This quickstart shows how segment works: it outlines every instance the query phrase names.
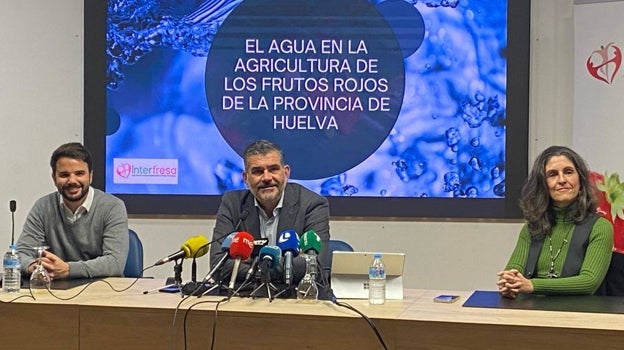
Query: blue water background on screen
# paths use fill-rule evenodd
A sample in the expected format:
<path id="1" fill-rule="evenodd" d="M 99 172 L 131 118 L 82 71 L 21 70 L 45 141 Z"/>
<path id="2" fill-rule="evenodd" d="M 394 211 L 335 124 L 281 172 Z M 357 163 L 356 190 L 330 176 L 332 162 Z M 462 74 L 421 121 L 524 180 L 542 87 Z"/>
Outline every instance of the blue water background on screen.
<path id="1" fill-rule="evenodd" d="M 290 179 L 324 195 L 351 196 L 503 198 L 505 194 L 506 92 L 507 1 L 456 1 L 410 1 L 424 17 L 425 37 L 417 52 L 405 58 L 405 84 L 404 101 L 397 121 L 389 136 L 369 158 L 346 172 L 329 178 L 302 181 Z M 171 1 L 119 1 L 110 1 L 107 25 L 107 80 L 106 192 L 123 194 L 181 194 L 218 195 L 228 190 L 244 188 L 241 173 L 243 166 L 242 159 L 225 141 L 215 126 L 206 103 L 204 73 L 211 38 L 215 35 L 221 22 L 241 0 Z M 178 185 L 113 184 L 113 158 L 178 158 L 179 176 Z"/>

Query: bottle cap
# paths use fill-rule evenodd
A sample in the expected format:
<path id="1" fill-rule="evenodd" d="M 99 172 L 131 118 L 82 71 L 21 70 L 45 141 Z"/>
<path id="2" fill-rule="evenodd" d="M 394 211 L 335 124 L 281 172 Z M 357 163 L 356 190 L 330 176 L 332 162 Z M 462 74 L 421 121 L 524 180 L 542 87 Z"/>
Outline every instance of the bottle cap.
<path id="1" fill-rule="evenodd" d="M 382 256 L 382 254 L 380 253 L 375 253 L 374 256 L 374 258 L 381 258 Z"/>

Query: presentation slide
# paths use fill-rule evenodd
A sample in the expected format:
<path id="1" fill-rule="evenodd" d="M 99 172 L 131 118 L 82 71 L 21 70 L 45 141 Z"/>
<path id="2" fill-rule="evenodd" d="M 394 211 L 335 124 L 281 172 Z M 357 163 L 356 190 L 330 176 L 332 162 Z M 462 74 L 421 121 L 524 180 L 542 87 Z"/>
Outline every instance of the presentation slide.
<path id="1" fill-rule="evenodd" d="M 285 162 L 291 166 L 291 181 L 297 182 L 322 195 L 331 197 L 483 199 L 504 201 L 507 196 L 511 124 L 508 115 L 508 1 L 328 0 L 282 0 L 124 1 L 109 1 L 106 10 L 106 42 L 104 187 L 107 192 L 120 195 L 219 196 L 229 190 L 244 189 L 242 152 L 247 144 L 260 138 L 274 141 L 284 149 Z"/>

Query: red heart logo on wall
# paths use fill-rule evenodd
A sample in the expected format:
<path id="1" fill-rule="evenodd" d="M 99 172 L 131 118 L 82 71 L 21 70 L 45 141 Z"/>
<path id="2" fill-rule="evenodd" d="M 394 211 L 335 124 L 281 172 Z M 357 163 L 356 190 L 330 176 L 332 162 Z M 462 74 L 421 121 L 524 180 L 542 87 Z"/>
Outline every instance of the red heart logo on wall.
<path id="1" fill-rule="evenodd" d="M 601 48 L 592 52 L 587 60 L 586 65 L 588 71 L 593 77 L 606 83 L 611 84 L 616 74 L 620 67 L 622 59 L 621 49 L 612 42 L 605 46 L 601 46 Z"/>

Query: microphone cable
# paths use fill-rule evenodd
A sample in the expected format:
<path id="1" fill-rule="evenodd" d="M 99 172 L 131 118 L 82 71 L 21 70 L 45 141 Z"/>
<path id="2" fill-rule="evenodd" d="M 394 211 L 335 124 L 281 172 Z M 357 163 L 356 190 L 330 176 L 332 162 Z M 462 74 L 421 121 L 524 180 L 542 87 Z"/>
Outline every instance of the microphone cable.
<path id="1" fill-rule="evenodd" d="M 362 317 L 366 321 L 373 331 L 384 350 L 388 349 L 386 344 L 381 334 L 372 320 L 367 316 L 348 303 L 339 301 L 334 294 L 330 284 L 330 280 L 327 275 L 321 273 L 325 291 L 329 298 L 329 301 L 338 306 L 343 307 L 352 311 L 356 313 Z M 320 270 L 323 270 L 321 264 L 320 266 L 320 261 L 317 260 L 318 265 Z"/>
<path id="2" fill-rule="evenodd" d="M 194 306 L 206 303 L 216 303 L 213 319 L 211 346 L 210 349 L 214 349 L 215 340 L 216 336 L 216 329 L 218 309 L 219 305 L 224 302 L 229 300 L 225 297 L 222 299 L 217 301 L 213 300 L 206 300 L 197 302 L 189 306 L 185 312 L 183 320 L 183 348 L 186 350 L 187 348 L 187 318 L 191 310 Z"/>
<path id="3" fill-rule="evenodd" d="M 50 285 L 46 285 L 46 289 L 50 295 L 59 300 L 66 301 L 71 300 L 77 297 L 85 291 L 89 287 L 95 283 L 100 282 L 107 284 L 113 291 L 118 292 L 123 292 L 129 289 L 136 284 L 141 277 L 136 277 L 135 280 L 126 287 L 121 289 L 117 289 L 109 282 L 103 279 L 95 279 L 91 281 L 81 288 L 77 293 L 72 296 L 68 297 L 61 297 L 52 292 Z M 28 286 L 30 296 L 33 300 L 37 300 L 30 285 Z M 154 266 L 153 265 L 141 270 L 143 272 Z M 54 282 L 51 280 L 50 284 Z M 143 294 L 147 294 L 145 291 Z"/>
<path id="4" fill-rule="evenodd" d="M 177 315 L 177 314 L 182 303 L 190 297 L 190 295 L 186 296 L 183 295 L 182 299 L 178 302 L 174 310 L 169 340 L 169 348 L 172 350 L 174 349 L 175 335 L 176 330 L 175 326 Z M 184 338 L 184 344 L 186 347 L 186 341 Z"/>
<path id="5" fill-rule="evenodd" d="M 34 301 L 34 298 L 32 294 L 28 295 L 20 295 L 15 297 L 15 298 L 8 301 L 4 301 L 0 300 L 0 304 L 9 304 L 19 299 L 24 298 L 32 298 Z"/>
<path id="6" fill-rule="evenodd" d="M 178 312 L 182 303 L 190 298 L 193 294 L 188 294 L 190 295 L 183 296 L 181 300 L 177 304 L 175 308 L 171 326 L 169 341 L 169 349 L 173 350 L 174 348 L 176 328 L 175 326 Z M 186 322 L 187 316 L 190 310 L 193 306 L 198 305 L 204 303 L 216 302 L 212 300 L 202 300 L 190 305 L 185 312 L 183 323 L 183 341 L 184 349 L 186 349 Z M 215 320 L 213 326 L 213 339 L 214 337 L 215 328 L 216 320 L 216 308 L 215 310 Z M 229 300 L 227 298 L 223 298 L 223 299 L 217 302 L 217 307 L 221 302 Z"/>

